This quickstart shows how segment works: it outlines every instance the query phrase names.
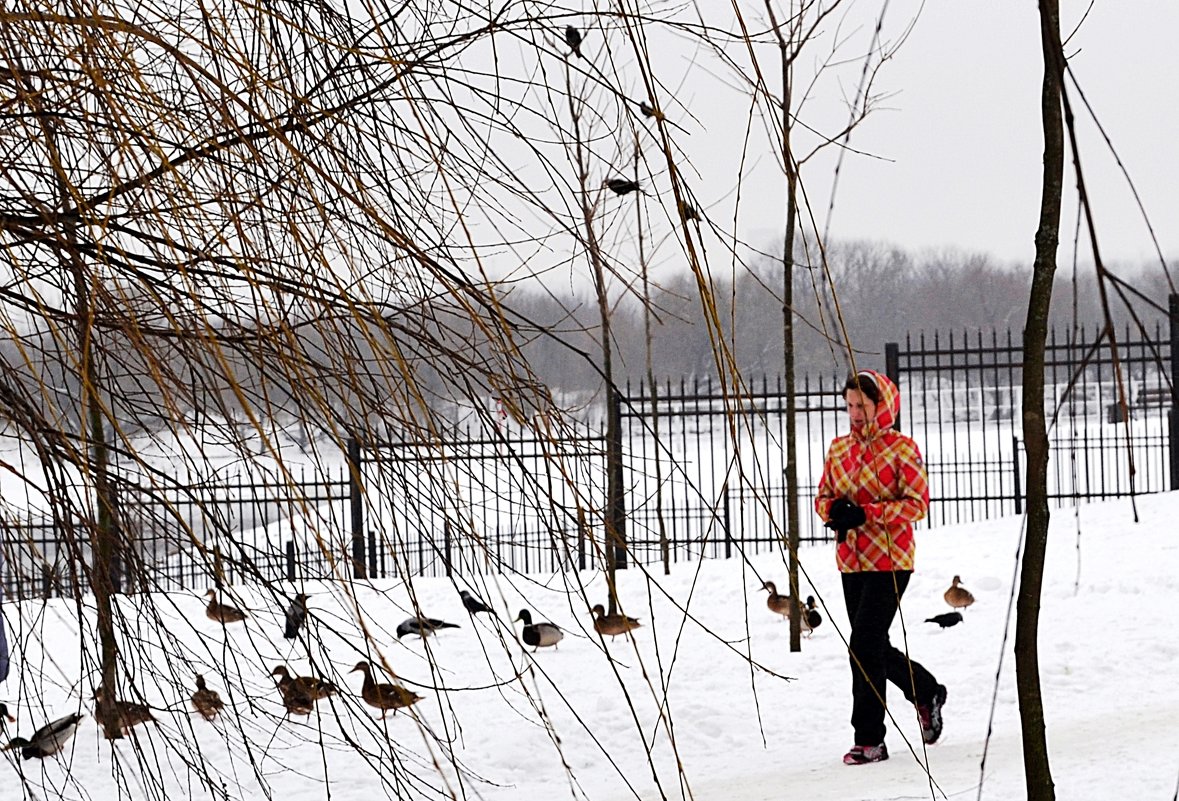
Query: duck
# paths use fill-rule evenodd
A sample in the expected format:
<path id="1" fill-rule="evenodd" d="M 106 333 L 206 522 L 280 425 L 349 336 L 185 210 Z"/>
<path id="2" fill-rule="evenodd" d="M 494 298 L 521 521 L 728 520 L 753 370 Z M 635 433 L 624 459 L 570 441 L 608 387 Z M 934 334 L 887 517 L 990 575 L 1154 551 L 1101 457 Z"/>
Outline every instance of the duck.
<path id="1" fill-rule="evenodd" d="M 19 748 L 23 759 L 27 760 L 35 758 L 42 759 L 60 752 L 73 737 L 81 720 L 86 716 L 81 713 L 73 713 L 50 722 L 38 729 L 31 738 L 15 737 L 1 750 L 7 751 Z"/>
<path id="2" fill-rule="evenodd" d="M 338 687 L 332 683 L 319 678 L 308 676 L 291 676 L 286 665 L 278 665 L 271 671 L 271 676 L 279 677 L 277 685 L 288 713 L 308 715 L 312 710 L 315 702 L 339 692 Z"/>
<path id="3" fill-rule="evenodd" d="M 134 726 L 150 722 L 156 722 L 149 706 L 142 703 L 113 699 L 117 717 L 117 723 L 122 735 L 126 736 Z M 104 690 L 101 686 L 94 692 L 94 700 L 101 706 Z"/>
<path id="4" fill-rule="evenodd" d="M 218 602 L 216 598 L 216 589 L 211 589 L 205 594 L 209 599 L 206 609 L 206 614 L 209 619 L 222 623 L 242 622 L 247 618 L 247 613 L 231 605 Z"/>
<path id="5" fill-rule="evenodd" d="M 768 609 L 772 612 L 788 619 L 790 618 L 793 604 L 791 596 L 778 594 L 774 581 L 765 581 L 762 588 L 769 591 L 766 603 Z"/>
<path id="6" fill-rule="evenodd" d="M 630 631 L 641 626 L 640 621 L 636 618 L 629 617 L 622 614 L 616 614 L 606 615 L 604 605 L 598 604 L 593 607 L 591 611 L 595 618 L 594 623 L 594 630 L 602 635 L 609 635 L 613 638 Z"/>
<path id="7" fill-rule="evenodd" d="M 350 672 L 362 671 L 364 675 L 364 679 L 361 694 L 362 698 L 368 705 L 381 710 L 382 720 L 390 709 L 396 714 L 397 709 L 409 707 L 424 698 L 399 685 L 388 683 L 377 683 L 372 676 L 372 666 L 370 662 L 360 661 Z"/>
<path id="8" fill-rule="evenodd" d="M 523 621 L 525 625 L 522 631 L 521 638 L 524 644 L 534 647 L 534 653 L 541 647 L 556 647 L 563 638 L 565 633 L 556 625 L 548 622 L 533 623 L 530 612 L 526 609 L 521 609 L 515 621 Z"/>
<path id="9" fill-rule="evenodd" d="M 285 625 L 283 635 L 285 639 L 292 640 L 296 639 L 299 631 L 305 623 L 308 612 L 306 603 L 310 596 L 299 592 L 285 611 Z"/>
<path id="10" fill-rule="evenodd" d="M 480 613 L 489 613 L 494 614 L 492 609 L 480 599 L 474 596 L 466 590 L 461 590 L 460 596 L 465 609 L 472 615 Z"/>
<path id="11" fill-rule="evenodd" d="M 208 721 L 213 721 L 225 706 L 216 691 L 208 689 L 202 675 L 196 675 L 195 679 L 197 688 L 191 697 L 192 705 L 203 718 Z"/>
<path id="12" fill-rule="evenodd" d="M 805 610 L 803 612 L 801 622 L 801 628 L 807 631 L 808 635 L 823 622 L 822 616 L 816 608 L 816 601 L 814 596 L 808 596 L 806 600 Z"/>
<path id="13" fill-rule="evenodd" d="M 924 620 L 930 622 L 938 624 L 942 628 L 952 627 L 963 621 L 963 615 L 957 611 L 940 614 Z"/>
<path id="14" fill-rule="evenodd" d="M 960 586 L 961 581 L 960 576 L 956 575 L 953 578 L 951 587 L 946 590 L 944 594 L 944 598 L 948 605 L 955 609 L 962 609 L 968 607 L 974 603 L 974 596 L 966 589 Z"/>
<path id="15" fill-rule="evenodd" d="M 459 628 L 457 624 L 448 623 L 438 619 L 423 617 L 408 617 L 397 626 L 396 635 L 399 640 L 406 635 L 413 634 L 423 638 L 435 633 L 440 630 L 447 628 Z"/>

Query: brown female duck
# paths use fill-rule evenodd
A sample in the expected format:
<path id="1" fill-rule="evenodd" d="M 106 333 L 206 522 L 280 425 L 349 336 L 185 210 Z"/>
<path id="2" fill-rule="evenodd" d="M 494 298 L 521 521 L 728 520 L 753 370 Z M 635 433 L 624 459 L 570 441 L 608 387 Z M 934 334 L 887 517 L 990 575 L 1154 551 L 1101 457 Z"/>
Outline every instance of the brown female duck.
<path id="1" fill-rule="evenodd" d="M 288 713 L 307 715 L 312 711 L 315 702 L 339 692 L 338 687 L 332 683 L 319 678 L 308 676 L 291 676 L 285 665 L 278 665 L 272 671 L 271 675 L 279 678 L 277 685 Z"/>
<path id="2" fill-rule="evenodd" d="M 247 618 L 247 613 L 231 605 L 218 602 L 215 589 L 211 589 L 205 594 L 209 599 L 206 609 L 206 614 L 209 619 L 222 623 L 242 622 Z"/>
<path id="3" fill-rule="evenodd" d="M 762 588 L 769 591 L 766 603 L 768 609 L 772 612 L 788 619 L 790 618 L 793 605 L 792 598 L 787 595 L 782 595 L 777 592 L 775 583 L 771 581 L 765 581 Z"/>
<path id="4" fill-rule="evenodd" d="M 961 578 L 956 574 L 953 578 L 951 587 L 945 591 L 944 598 L 949 605 L 955 609 L 960 609 L 968 607 L 974 603 L 974 596 L 966 589 L 960 586 Z"/>
<path id="5" fill-rule="evenodd" d="M 397 709 L 408 707 L 424 698 L 399 685 L 388 683 L 379 683 L 374 680 L 372 674 L 372 665 L 366 661 L 360 661 L 351 672 L 361 671 L 364 675 L 364 679 L 361 694 L 364 701 L 371 706 L 381 710 L 382 720 L 389 710 L 393 710 L 395 715 Z"/>
<path id="6" fill-rule="evenodd" d="M 192 705 L 203 718 L 208 721 L 213 721 L 225 706 L 216 691 L 208 689 L 202 675 L 197 675 L 195 678 L 197 690 L 191 696 Z"/>
<path id="7" fill-rule="evenodd" d="M 600 634 L 614 637 L 628 632 L 641 626 L 638 619 L 619 614 L 606 615 L 604 605 L 598 604 L 593 607 L 591 611 L 594 616 L 594 630 Z"/>

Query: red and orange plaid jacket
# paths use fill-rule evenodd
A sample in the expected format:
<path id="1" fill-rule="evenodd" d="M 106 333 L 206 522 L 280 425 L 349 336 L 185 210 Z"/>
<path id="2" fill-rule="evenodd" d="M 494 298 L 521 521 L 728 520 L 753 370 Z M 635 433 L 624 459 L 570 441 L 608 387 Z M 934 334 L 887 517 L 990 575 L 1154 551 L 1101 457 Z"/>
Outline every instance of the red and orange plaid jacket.
<path id="1" fill-rule="evenodd" d="M 816 513 L 826 522 L 832 501 L 843 496 L 864 508 L 867 521 L 837 545 L 837 563 L 841 572 L 913 570 L 915 549 L 913 524 L 926 516 L 929 503 L 927 473 L 918 447 L 912 439 L 891 428 L 900 411 L 900 392 L 890 379 L 874 371 L 866 370 L 859 374 L 870 378 L 880 390 L 881 400 L 877 405 L 875 418 L 860 429 L 834 439 L 829 447 L 815 503 Z"/>

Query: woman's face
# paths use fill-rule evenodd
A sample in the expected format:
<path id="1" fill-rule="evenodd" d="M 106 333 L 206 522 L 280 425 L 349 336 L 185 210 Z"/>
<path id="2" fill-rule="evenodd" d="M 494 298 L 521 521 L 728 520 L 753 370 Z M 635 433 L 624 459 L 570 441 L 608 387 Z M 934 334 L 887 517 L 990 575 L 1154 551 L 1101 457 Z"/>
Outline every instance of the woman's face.
<path id="1" fill-rule="evenodd" d="M 845 400 L 850 421 L 852 427 L 858 429 L 868 422 L 875 419 L 876 411 L 876 403 L 859 390 L 849 389 L 845 392 Z"/>

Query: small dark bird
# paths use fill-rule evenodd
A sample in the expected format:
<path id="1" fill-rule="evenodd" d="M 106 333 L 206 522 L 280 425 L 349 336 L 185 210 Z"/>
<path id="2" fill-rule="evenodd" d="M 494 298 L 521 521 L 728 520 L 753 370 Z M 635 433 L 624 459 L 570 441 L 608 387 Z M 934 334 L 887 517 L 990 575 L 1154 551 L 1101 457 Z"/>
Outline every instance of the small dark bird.
<path id="1" fill-rule="evenodd" d="M 247 617 L 247 613 L 231 605 L 218 602 L 216 598 L 216 589 L 211 589 L 205 594 L 209 599 L 206 609 L 206 614 L 209 619 L 223 623 L 242 622 Z"/>
<path id="2" fill-rule="evenodd" d="M 699 220 L 699 214 L 694 206 L 687 202 L 681 202 L 679 207 L 685 221 L 695 221 Z"/>
<path id="3" fill-rule="evenodd" d="M 641 101 L 639 105 L 639 110 L 643 117 L 650 118 L 661 119 L 663 115 L 659 110 L 653 107 L 644 101 Z"/>
<path id="4" fill-rule="evenodd" d="M 814 596 L 808 596 L 806 600 L 806 606 L 802 616 L 802 628 L 806 630 L 808 634 L 821 625 L 823 619 L 816 607 L 816 602 Z"/>
<path id="5" fill-rule="evenodd" d="M 958 611 L 940 614 L 925 620 L 925 622 L 937 623 L 942 629 L 954 626 L 963 621 L 963 615 Z"/>
<path id="6" fill-rule="evenodd" d="M 971 592 L 965 588 L 960 586 L 961 580 L 959 576 L 955 575 L 952 581 L 952 586 L 945 591 L 944 598 L 949 605 L 955 609 L 960 609 L 968 607 L 974 603 L 974 597 Z"/>
<path id="7" fill-rule="evenodd" d="M 604 185 L 616 194 L 621 196 L 641 189 L 638 181 L 620 178 L 612 178 L 605 181 Z"/>
<path id="8" fill-rule="evenodd" d="M 38 729 L 29 739 L 19 737 L 13 738 L 2 750 L 7 751 L 20 747 L 22 758 L 26 760 L 35 758 L 41 759 L 59 752 L 74 735 L 78 726 L 84 715 L 80 713 L 74 713 L 55 720 Z"/>
<path id="9" fill-rule="evenodd" d="M 547 622 L 533 623 L 530 612 L 526 609 L 521 609 L 515 621 L 523 621 L 525 625 L 522 631 L 521 638 L 524 643 L 534 648 L 534 652 L 541 647 L 556 647 L 565 635 L 557 625 Z"/>
<path id="10" fill-rule="evenodd" d="M 457 624 L 448 623 L 437 619 L 420 617 L 412 617 L 405 620 L 397 626 L 396 635 L 399 640 L 406 635 L 413 634 L 423 638 L 446 628 L 459 628 Z"/>
<path id="11" fill-rule="evenodd" d="M 208 689 L 202 675 L 196 675 L 196 691 L 192 694 L 191 699 L 193 706 L 206 721 L 213 721 L 225 706 L 216 691 Z"/>
<path id="12" fill-rule="evenodd" d="M 584 57 L 580 51 L 580 46 L 583 40 L 582 34 L 578 28 L 572 25 L 568 25 L 565 29 L 564 34 L 565 42 L 570 48 L 572 54 L 580 57 Z"/>
<path id="13" fill-rule="evenodd" d="M 479 599 L 466 590 L 461 590 L 460 595 L 465 609 L 472 615 L 480 613 L 493 613 L 492 609 Z"/>
<path id="14" fill-rule="evenodd" d="M 291 640 L 296 639 L 300 630 L 304 624 L 308 615 L 306 602 L 310 596 L 299 592 L 285 611 L 285 619 L 284 638 Z"/>

